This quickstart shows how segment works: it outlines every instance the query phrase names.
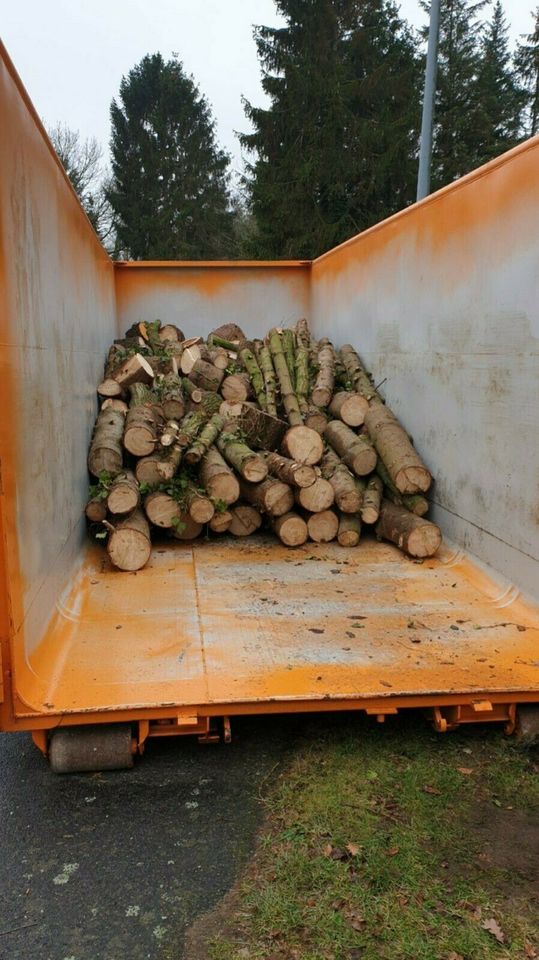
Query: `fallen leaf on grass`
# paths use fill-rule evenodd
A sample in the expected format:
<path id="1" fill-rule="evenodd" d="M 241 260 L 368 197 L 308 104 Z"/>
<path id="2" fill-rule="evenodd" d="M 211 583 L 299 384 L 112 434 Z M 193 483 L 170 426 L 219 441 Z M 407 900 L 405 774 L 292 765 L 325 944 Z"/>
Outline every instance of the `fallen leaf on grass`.
<path id="1" fill-rule="evenodd" d="M 393 846 L 386 851 L 386 855 L 390 857 L 392 857 L 396 856 L 399 852 L 399 847 L 397 846 Z"/>
<path id="2" fill-rule="evenodd" d="M 524 945 L 525 952 L 526 956 L 530 960 L 535 960 L 538 955 L 536 950 L 532 944 L 526 941 Z"/>
<path id="3" fill-rule="evenodd" d="M 358 855 L 360 851 L 360 845 L 353 843 L 346 844 L 346 849 L 350 856 L 354 857 Z"/>
<path id="4" fill-rule="evenodd" d="M 424 792 L 431 795 L 441 795 L 441 790 L 431 785 L 427 784 L 423 786 L 423 792 Z"/>
<path id="5" fill-rule="evenodd" d="M 466 776 L 470 775 L 474 772 L 473 768 L 463 767 L 457 767 L 457 771 Z"/>
<path id="6" fill-rule="evenodd" d="M 453 951 L 452 951 L 446 956 L 446 960 L 464 960 L 463 956 Z"/>
<path id="7" fill-rule="evenodd" d="M 325 857 L 337 861 L 346 861 L 358 855 L 361 849 L 359 845 L 354 843 L 349 843 L 343 848 L 329 844 L 325 845 L 322 852 Z"/>
<path id="8" fill-rule="evenodd" d="M 359 916 L 354 916 L 349 919 L 350 924 L 355 931 L 360 932 L 364 931 L 367 925 L 365 920 Z"/>
<path id="9" fill-rule="evenodd" d="M 506 938 L 497 921 L 493 918 L 489 918 L 482 922 L 481 927 L 492 935 L 498 942 L 502 944 L 506 942 Z"/>

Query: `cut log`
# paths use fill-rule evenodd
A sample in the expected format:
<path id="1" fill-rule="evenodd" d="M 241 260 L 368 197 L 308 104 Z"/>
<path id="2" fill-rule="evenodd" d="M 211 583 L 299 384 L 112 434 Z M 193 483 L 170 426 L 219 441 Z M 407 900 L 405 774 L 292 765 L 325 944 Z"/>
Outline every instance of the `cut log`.
<path id="1" fill-rule="evenodd" d="M 161 341 L 182 341 L 185 339 L 182 331 L 175 324 L 166 324 L 160 327 L 158 335 Z"/>
<path id="2" fill-rule="evenodd" d="M 214 505 L 207 495 L 196 488 L 194 484 L 189 484 L 186 489 L 185 494 L 185 502 L 189 516 L 198 523 L 205 524 L 213 517 L 215 510 Z"/>
<path id="3" fill-rule="evenodd" d="M 410 555 L 419 558 L 423 558 L 433 556 L 441 545 L 442 537 L 439 527 L 433 523 L 411 513 L 403 507 L 398 506 L 387 500 L 383 500 L 382 505 L 380 519 L 376 529 L 377 536 L 382 539 L 388 540 Z"/>
<path id="4" fill-rule="evenodd" d="M 122 439 L 125 417 L 123 412 L 115 409 L 108 409 L 98 414 L 88 454 L 88 466 L 90 473 L 97 477 L 104 471 L 114 476 L 122 470 L 123 460 Z"/>
<path id="5" fill-rule="evenodd" d="M 262 521 L 261 514 L 251 505 L 240 504 L 231 508 L 232 520 L 229 528 L 229 532 L 238 537 L 249 536 L 261 527 Z"/>
<path id="6" fill-rule="evenodd" d="M 217 438 L 216 446 L 225 459 L 240 475 L 244 479 L 252 483 L 261 482 L 267 476 L 268 468 L 263 457 L 256 453 L 241 439 L 237 433 L 224 432 Z"/>
<path id="7" fill-rule="evenodd" d="M 163 422 L 163 417 L 155 402 L 155 396 L 142 384 L 138 382 L 130 386 L 131 397 L 129 410 L 125 420 L 123 443 L 126 450 L 135 456 L 140 457 L 149 455 L 154 451 L 160 428 Z"/>
<path id="8" fill-rule="evenodd" d="M 301 426 L 303 422 L 298 402 L 289 372 L 285 355 L 283 349 L 281 337 L 278 330 L 274 329 L 269 333 L 269 348 L 280 387 L 281 399 L 287 418 L 291 426 Z"/>
<path id="9" fill-rule="evenodd" d="M 147 495 L 144 502 L 144 507 L 147 517 L 155 526 L 163 528 L 171 528 L 180 517 L 182 512 L 179 502 L 168 494 L 160 491 L 156 491 Z"/>
<path id="10" fill-rule="evenodd" d="M 202 458 L 215 441 L 224 428 L 224 419 L 216 412 L 204 426 L 194 442 L 187 450 L 185 454 L 185 459 L 187 463 L 192 464 L 199 463 Z"/>
<path id="11" fill-rule="evenodd" d="M 295 363 L 295 387 L 298 400 L 301 409 L 303 405 L 307 406 L 307 398 L 309 394 L 309 364 L 310 334 L 307 321 L 303 319 L 296 324 L 295 333 L 296 340 Z"/>
<path id="12" fill-rule="evenodd" d="M 341 391 L 334 394 L 329 406 L 329 411 L 334 418 L 342 420 L 346 424 L 351 427 L 356 427 L 361 426 L 364 422 L 366 413 L 369 409 L 369 403 L 367 399 L 359 394 L 345 391 Z"/>
<path id="13" fill-rule="evenodd" d="M 113 372 L 112 377 L 120 386 L 122 390 L 126 390 L 133 384 L 138 383 L 151 384 L 154 376 L 152 368 L 148 361 L 139 353 L 130 357 L 124 362 Z"/>
<path id="14" fill-rule="evenodd" d="M 190 446 L 203 428 L 207 421 L 206 414 L 202 411 L 188 413 L 180 423 L 176 440 L 179 445 L 184 449 Z"/>
<path id="15" fill-rule="evenodd" d="M 327 338 L 324 338 L 319 341 L 318 350 L 318 370 L 314 385 L 311 394 L 311 402 L 318 407 L 327 407 L 331 400 L 333 392 L 335 371 L 335 356 L 333 346 Z"/>
<path id="16" fill-rule="evenodd" d="M 189 379 L 198 387 L 204 390 L 215 392 L 219 390 L 222 381 L 224 377 L 224 370 L 218 368 L 200 357 L 193 365 L 188 375 Z"/>
<path id="17" fill-rule="evenodd" d="M 180 368 L 183 374 L 188 375 L 190 374 L 195 364 L 202 357 L 202 348 L 195 342 L 192 346 L 184 346 L 181 356 L 180 363 Z"/>
<path id="18" fill-rule="evenodd" d="M 317 477 L 314 483 L 308 487 L 296 489 L 295 494 L 296 502 L 302 507 L 312 513 L 318 513 L 326 510 L 330 508 L 334 502 L 335 498 L 334 490 L 331 483 L 321 477 Z"/>
<path id="19" fill-rule="evenodd" d="M 170 419 L 166 423 L 162 432 L 159 440 L 161 447 L 167 448 L 177 443 L 180 430 L 180 423 L 174 419 Z"/>
<path id="20" fill-rule="evenodd" d="M 295 350 L 295 340 L 293 330 L 285 328 L 282 331 L 281 335 L 283 350 L 287 364 L 291 382 L 294 386 L 295 390 L 295 371 L 296 367 Z"/>
<path id="21" fill-rule="evenodd" d="M 90 522 L 99 524 L 106 520 L 107 514 L 107 507 L 106 500 L 98 497 L 93 497 L 86 503 L 85 512 L 86 517 Z"/>
<path id="22" fill-rule="evenodd" d="M 328 417 L 324 411 L 310 404 L 306 404 L 302 413 L 303 413 L 305 426 L 317 432 L 322 436 L 327 425 L 328 421 Z"/>
<path id="23" fill-rule="evenodd" d="M 337 514 L 331 509 L 309 515 L 307 519 L 307 526 L 310 539 L 316 542 L 329 542 L 335 539 L 338 533 L 339 521 Z"/>
<path id="24" fill-rule="evenodd" d="M 109 377 L 100 382 L 97 388 L 97 391 L 100 397 L 107 398 L 120 398 L 123 394 L 123 389 L 119 383 L 111 377 Z"/>
<path id="25" fill-rule="evenodd" d="M 209 522 L 209 527 L 213 532 L 221 534 L 227 532 L 229 529 L 233 520 L 232 514 L 229 510 L 219 511 L 216 510 Z"/>
<path id="26" fill-rule="evenodd" d="M 340 357 L 345 368 L 347 377 L 350 384 L 355 390 L 369 401 L 371 406 L 383 403 L 382 399 L 376 390 L 371 377 L 362 364 L 357 352 L 351 345 L 347 344 L 340 348 Z"/>
<path id="27" fill-rule="evenodd" d="M 209 417 L 219 411 L 222 400 L 217 393 L 209 391 L 205 391 L 196 386 L 187 378 L 182 378 L 182 386 L 189 399 L 189 412 L 199 412 L 203 411 L 207 417 Z"/>
<path id="28" fill-rule="evenodd" d="M 233 402 L 241 402 L 245 401 L 252 395 L 251 382 L 248 373 L 239 373 L 226 376 L 221 385 L 221 395 L 225 400 Z"/>
<path id="29" fill-rule="evenodd" d="M 101 406 L 101 411 L 112 409 L 120 411 L 125 415 L 127 414 L 129 407 L 127 403 L 121 399 L 109 397 L 104 400 Z"/>
<path id="30" fill-rule="evenodd" d="M 282 442 L 282 449 L 286 456 L 295 461 L 312 465 L 319 463 L 322 458 L 324 451 L 324 445 L 321 436 L 315 431 L 303 425 L 298 425 L 290 428 L 286 433 Z"/>
<path id="31" fill-rule="evenodd" d="M 362 506 L 362 496 L 356 485 L 356 478 L 330 447 L 321 462 L 322 476 L 330 483 L 334 491 L 335 503 L 341 512 L 349 514 L 357 513 Z"/>
<path id="32" fill-rule="evenodd" d="M 207 360 L 216 368 L 225 371 L 229 367 L 230 361 L 229 355 L 227 351 L 221 347 L 213 347 L 207 350 L 207 354 L 203 358 Z"/>
<path id="33" fill-rule="evenodd" d="M 178 375 L 178 367 L 175 357 L 149 356 L 148 355 L 147 360 L 153 370 L 154 380 L 164 376 L 168 376 L 172 374 L 176 376 Z"/>
<path id="34" fill-rule="evenodd" d="M 212 331 L 211 336 L 230 341 L 240 342 L 246 339 L 245 335 L 240 327 L 234 323 L 228 323 L 220 326 Z"/>
<path id="35" fill-rule="evenodd" d="M 162 461 L 160 454 L 154 454 L 139 459 L 135 466 L 135 476 L 139 484 L 145 484 L 151 486 L 157 485 L 164 479 L 171 479 L 171 477 L 163 478 L 158 469 Z"/>
<path id="36" fill-rule="evenodd" d="M 417 516 L 422 517 L 428 513 L 429 507 L 429 501 L 423 496 L 419 494 L 402 495 L 402 503 L 409 511 Z"/>
<path id="37" fill-rule="evenodd" d="M 308 538 L 308 529 L 307 524 L 304 519 L 294 512 L 288 512 L 274 520 L 273 529 L 283 544 L 290 547 L 299 546 L 305 543 Z"/>
<path id="38" fill-rule="evenodd" d="M 383 485 L 379 476 L 375 473 L 368 481 L 364 492 L 361 510 L 361 517 L 364 523 L 372 524 L 376 522 L 379 516 L 383 490 Z"/>
<path id="39" fill-rule="evenodd" d="M 374 470 L 377 458 L 375 449 L 367 437 L 355 434 L 349 427 L 339 420 L 333 420 L 328 424 L 324 433 L 325 438 L 338 454 L 346 465 L 358 476 L 366 476 Z"/>
<path id="40" fill-rule="evenodd" d="M 106 501 L 108 510 L 111 514 L 123 516 L 130 514 L 140 505 L 140 493 L 138 484 L 133 473 L 128 470 L 116 477 L 109 490 Z"/>
<path id="41" fill-rule="evenodd" d="M 172 536 L 176 539 L 183 541 L 187 541 L 195 539 L 199 536 L 203 529 L 203 524 L 194 521 L 187 513 L 181 515 L 178 523 L 173 526 L 171 530 Z"/>
<path id="42" fill-rule="evenodd" d="M 406 432 L 390 409 L 380 403 L 371 408 L 366 415 L 365 424 L 372 440 L 385 466 L 394 485 L 400 493 L 411 494 L 426 492 L 431 485 L 432 477 L 413 447 Z"/>
<path id="43" fill-rule="evenodd" d="M 361 528 L 361 521 L 357 515 L 347 514 L 341 514 L 339 518 L 339 523 L 337 535 L 338 542 L 341 546 L 350 547 L 356 546 L 360 542 Z"/>
<path id="44" fill-rule="evenodd" d="M 290 486 L 275 478 L 269 477 L 259 484 L 249 484 L 244 481 L 240 484 L 241 496 L 249 503 L 257 508 L 260 512 L 268 514 L 273 517 L 278 517 L 290 511 L 294 505 L 294 495 Z"/>
<path id="45" fill-rule="evenodd" d="M 220 404 L 219 413 L 226 423 L 229 419 L 238 417 L 241 415 L 243 408 L 243 403 L 227 401 L 225 400 Z"/>
<path id="46" fill-rule="evenodd" d="M 164 415 L 167 420 L 181 420 L 185 414 L 186 407 L 180 379 L 177 375 L 172 372 L 158 379 L 156 386 L 158 396 L 159 396 Z"/>
<path id="47" fill-rule="evenodd" d="M 244 403 L 237 424 L 237 428 L 245 438 L 247 442 L 257 449 L 273 450 L 279 447 L 288 429 L 287 422 L 259 409 L 253 404 Z"/>
<path id="48" fill-rule="evenodd" d="M 238 500 L 240 493 L 239 481 L 221 455 L 216 446 L 211 446 L 201 461 L 199 473 L 201 484 L 213 501 L 219 501 L 229 505 L 234 503 Z"/>
<path id="49" fill-rule="evenodd" d="M 173 443 L 161 457 L 157 464 L 156 469 L 160 482 L 169 481 L 173 479 L 176 474 L 182 459 L 184 448 L 178 443 Z"/>
<path id="50" fill-rule="evenodd" d="M 384 495 L 394 503 L 398 505 L 403 505 L 411 512 L 418 516 L 424 516 L 428 513 L 429 507 L 429 502 L 422 494 L 401 494 L 394 485 L 382 460 L 378 458 L 376 470 L 384 485 Z"/>
<path id="51" fill-rule="evenodd" d="M 277 417 L 276 392 L 276 379 L 271 354 L 269 348 L 261 341 L 256 341 L 256 353 L 259 366 L 263 377 L 265 394 L 265 409 L 267 413 L 273 416 Z"/>
<path id="52" fill-rule="evenodd" d="M 271 474 L 277 477 L 282 481 L 294 487 L 303 488 L 311 486 L 317 478 L 316 472 L 313 466 L 300 463 L 282 456 L 277 453 L 269 452 L 264 454 L 265 459 Z"/>
<path id="53" fill-rule="evenodd" d="M 112 564 L 123 571 L 135 571 L 141 569 L 149 560 L 151 553 L 150 531 L 148 522 L 141 511 L 137 509 L 128 517 L 109 526 L 110 533 L 107 543 L 107 552 Z"/>
<path id="54" fill-rule="evenodd" d="M 253 352 L 245 346 L 238 354 L 247 372 L 255 395 L 259 405 L 262 410 L 266 410 L 266 396 L 264 379 L 256 358 Z"/>

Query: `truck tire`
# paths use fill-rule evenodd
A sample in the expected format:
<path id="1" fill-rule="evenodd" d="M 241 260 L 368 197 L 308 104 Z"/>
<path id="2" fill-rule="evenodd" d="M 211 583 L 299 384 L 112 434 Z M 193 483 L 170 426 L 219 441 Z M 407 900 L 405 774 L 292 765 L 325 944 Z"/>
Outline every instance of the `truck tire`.
<path id="1" fill-rule="evenodd" d="M 119 724 L 67 727 L 56 730 L 51 737 L 49 748 L 49 764 L 54 773 L 69 773 L 94 772 L 107 770 L 128 769 L 133 766 L 134 758 L 132 747 L 132 733 L 130 724 Z"/>

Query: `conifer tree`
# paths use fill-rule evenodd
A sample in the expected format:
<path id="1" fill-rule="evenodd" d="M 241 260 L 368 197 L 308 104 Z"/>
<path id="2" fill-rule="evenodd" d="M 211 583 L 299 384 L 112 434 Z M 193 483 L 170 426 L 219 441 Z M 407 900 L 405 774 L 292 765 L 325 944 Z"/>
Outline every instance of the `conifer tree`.
<path id="1" fill-rule="evenodd" d="M 262 85 L 271 102 L 267 109 L 244 105 L 254 131 L 239 138 L 252 157 L 248 170 L 247 187 L 257 226 L 253 252 L 262 257 L 313 257 L 414 200 L 419 102 L 420 72 L 414 39 L 391 0 L 275 0 L 285 23 L 282 28 L 256 27 L 255 37 L 263 74 Z"/>
<path id="2" fill-rule="evenodd" d="M 512 147 L 519 141 L 522 124 L 521 119 L 522 110 L 524 105 L 522 93 L 512 65 L 508 42 L 508 29 L 501 1 L 496 0 L 490 22 L 486 25 L 482 39 L 480 60 L 477 79 L 477 113 L 478 161 L 484 162 Z"/>
<path id="3" fill-rule="evenodd" d="M 534 13 L 534 26 L 532 31 L 519 43 L 515 59 L 516 66 L 523 86 L 525 101 L 524 136 L 532 136 L 539 133 L 539 5 Z"/>
<path id="4" fill-rule="evenodd" d="M 176 56 L 165 62 L 160 53 L 145 56 L 121 81 L 119 100 L 113 100 L 111 107 L 112 135 L 112 180 L 107 192 L 114 214 L 118 250 L 123 256 L 134 259 L 193 259 L 217 257 L 225 254 L 232 228 L 228 189 L 228 157 L 217 145 L 210 107 Z"/>

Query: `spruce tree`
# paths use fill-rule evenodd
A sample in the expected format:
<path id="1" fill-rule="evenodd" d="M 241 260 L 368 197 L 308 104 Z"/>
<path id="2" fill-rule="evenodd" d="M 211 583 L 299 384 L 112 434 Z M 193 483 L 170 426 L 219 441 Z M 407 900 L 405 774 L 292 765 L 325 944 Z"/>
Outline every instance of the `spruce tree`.
<path id="1" fill-rule="evenodd" d="M 478 125 L 477 132 L 478 140 L 477 149 L 479 162 L 484 162 L 512 147 L 519 141 L 521 129 L 521 117 L 523 106 L 523 97 L 512 65 L 508 42 L 508 31 L 501 0 L 496 0 L 491 20 L 486 26 L 483 34 L 477 84 Z"/>
<path id="2" fill-rule="evenodd" d="M 479 130 L 481 110 L 477 100 L 477 80 L 481 62 L 479 13 L 485 4 L 485 0 L 444 0 L 441 6 L 438 74 L 434 121 L 434 142 L 432 164 L 432 188 L 436 189 L 461 176 L 478 165 L 481 161 Z"/>
<path id="3" fill-rule="evenodd" d="M 254 159 L 248 166 L 247 187 L 258 231 L 253 238 L 253 253 L 263 257 L 313 257 L 414 200 L 420 73 L 413 37 L 390 0 L 275 0 L 286 25 L 280 28 L 256 27 L 255 37 L 263 74 L 262 85 L 271 102 L 268 108 L 257 108 L 246 102 L 246 112 L 254 129 L 239 139 Z"/>
<path id="4" fill-rule="evenodd" d="M 534 29 L 519 43 L 515 59 L 516 66 L 523 85 L 525 101 L 525 118 L 523 131 L 525 136 L 532 136 L 539 133 L 539 5 L 534 13 Z"/>
<path id="5" fill-rule="evenodd" d="M 216 144 L 214 125 L 210 108 L 191 78 L 185 74 L 181 62 L 175 57 L 167 61 L 159 53 L 145 56 L 121 81 L 119 101 L 113 100 L 111 107 L 112 135 L 112 180 L 107 192 L 114 214 L 118 250 L 123 256 L 134 259 L 193 259 L 217 257 L 225 254 L 232 228 L 228 191 L 228 157 Z"/>

